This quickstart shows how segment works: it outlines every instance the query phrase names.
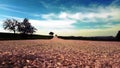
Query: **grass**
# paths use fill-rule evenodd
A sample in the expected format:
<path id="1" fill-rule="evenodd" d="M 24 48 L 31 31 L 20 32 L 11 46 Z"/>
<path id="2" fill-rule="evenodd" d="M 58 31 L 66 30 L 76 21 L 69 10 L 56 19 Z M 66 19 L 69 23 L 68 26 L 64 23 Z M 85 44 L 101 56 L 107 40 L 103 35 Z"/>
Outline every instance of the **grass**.
<path id="1" fill-rule="evenodd" d="M 42 35 L 38 35 L 32 34 L 34 35 L 26 34 L 20 34 L 6 33 L 0 33 L 0 40 L 25 40 L 30 39 L 28 40 L 33 39 L 52 39 L 53 37 L 54 36 Z M 57 37 L 61 39 L 72 40 L 88 40 L 101 41 L 120 41 L 120 39 L 115 38 L 117 37 L 109 36 L 103 36 L 89 37 L 75 36 L 59 36 Z"/>
<path id="2" fill-rule="evenodd" d="M 88 40 L 101 41 L 119 41 L 116 37 L 110 36 L 100 36 L 92 37 L 88 37 L 76 36 L 58 36 L 58 38 L 69 40 Z"/>
<path id="3" fill-rule="evenodd" d="M 32 39 L 52 39 L 54 37 L 52 36 L 40 35 L 34 35 L 36 34 L 31 35 L 23 34 L 19 34 L 7 33 L 0 33 L 0 40 L 19 40 Z"/>

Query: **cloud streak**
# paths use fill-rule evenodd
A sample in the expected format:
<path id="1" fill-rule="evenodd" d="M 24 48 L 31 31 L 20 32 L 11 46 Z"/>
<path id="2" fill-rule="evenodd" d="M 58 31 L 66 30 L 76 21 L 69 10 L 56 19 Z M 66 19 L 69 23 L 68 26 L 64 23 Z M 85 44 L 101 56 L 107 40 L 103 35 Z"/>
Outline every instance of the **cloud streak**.
<path id="1" fill-rule="evenodd" d="M 0 4 L 0 10 L 4 10 L 8 12 L 11 12 L 12 15 L 12 13 L 15 14 L 22 14 L 30 16 L 33 16 L 33 13 L 31 13 L 23 11 L 23 8 L 10 5 L 4 4 Z"/>
<path id="2" fill-rule="evenodd" d="M 14 12 L 21 13 L 26 13 L 18 10 L 16 10 L 16 7 L 3 4 L 0 4 L 0 8 L 1 10 L 5 10 Z"/>

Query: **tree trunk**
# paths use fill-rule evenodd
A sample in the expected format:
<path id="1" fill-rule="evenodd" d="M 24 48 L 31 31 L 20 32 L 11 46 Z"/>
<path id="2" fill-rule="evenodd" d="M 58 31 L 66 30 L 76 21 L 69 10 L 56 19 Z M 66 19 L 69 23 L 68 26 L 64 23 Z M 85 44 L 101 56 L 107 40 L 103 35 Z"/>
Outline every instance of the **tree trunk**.
<path id="1" fill-rule="evenodd" d="M 15 30 L 13 30 L 14 32 L 15 35 Z"/>

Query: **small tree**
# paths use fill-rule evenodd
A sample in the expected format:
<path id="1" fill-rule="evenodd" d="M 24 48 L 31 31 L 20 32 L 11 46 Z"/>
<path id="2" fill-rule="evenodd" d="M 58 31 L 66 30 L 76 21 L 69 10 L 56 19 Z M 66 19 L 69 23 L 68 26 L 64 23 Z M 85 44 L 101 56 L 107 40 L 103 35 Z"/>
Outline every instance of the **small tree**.
<path id="1" fill-rule="evenodd" d="M 3 27 L 6 31 L 6 29 L 14 32 L 14 34 L 15 34 L 17 27 L 16 29 L 18 21 L 14 19 L 6 19 L 3 24 Z"/>
<path id="2" fill-rule="evenodd" d="M 55 34 L 52 32 L 50 32 L 49 35 L 53 36 Z"/>

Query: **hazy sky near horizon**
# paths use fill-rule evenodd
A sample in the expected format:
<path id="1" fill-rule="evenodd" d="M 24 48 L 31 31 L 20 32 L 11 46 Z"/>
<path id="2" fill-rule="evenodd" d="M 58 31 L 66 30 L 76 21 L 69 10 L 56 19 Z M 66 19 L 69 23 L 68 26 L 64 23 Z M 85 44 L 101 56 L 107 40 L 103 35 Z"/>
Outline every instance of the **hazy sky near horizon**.
<path id="1" fill-rule="evenodd" d="M 47 35 L 50 31 L 52 31 L 56 34 L 60 35 L 81 36 L 111 36 L 109 35 L 115 36 L 118 31 L 119 29 L 120 31 L 120 0 L 0 0 L 0 32 L 5 32 L 3 29 L 2 24 L 5 19 L 10 18 L 14 18 L 20 21 L 24 19 L 24 18 L 28 18 L 31 24 L 37 28 L 37 34 L 43 34 Z"/>

